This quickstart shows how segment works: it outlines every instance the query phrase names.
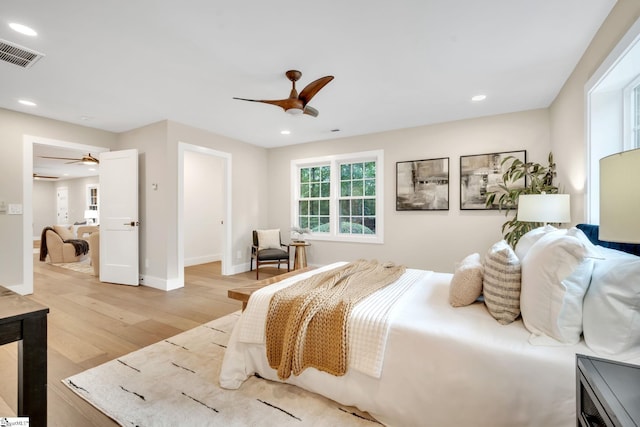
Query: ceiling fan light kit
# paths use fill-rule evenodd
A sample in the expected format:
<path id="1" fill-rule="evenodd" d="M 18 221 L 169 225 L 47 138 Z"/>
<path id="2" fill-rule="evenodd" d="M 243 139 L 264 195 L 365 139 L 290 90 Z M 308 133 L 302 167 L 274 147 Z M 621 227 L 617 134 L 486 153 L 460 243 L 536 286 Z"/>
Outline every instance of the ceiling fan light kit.
<path id="1" fill-rule="evenodd" d="M 313 117 L 317 117 L 319 113 L 316 109 L 308 105 L 311 99 L 327 84 L 335 78 L 332 76 L 325 76 L 314 81 L 309 84 L 298 94 L 296 87 L 296 83 L 303 74 L 297 70 L 288 70 L 285 74 L 288 79 L 292 82 L 292 88 L 289 97 L 285 99 L 275 100 L 259 100 L 235 97 L 232 99 L 247 101 L 264 103 L 279 106 L 287 113 L 293 115 L 307 114 Z"/>

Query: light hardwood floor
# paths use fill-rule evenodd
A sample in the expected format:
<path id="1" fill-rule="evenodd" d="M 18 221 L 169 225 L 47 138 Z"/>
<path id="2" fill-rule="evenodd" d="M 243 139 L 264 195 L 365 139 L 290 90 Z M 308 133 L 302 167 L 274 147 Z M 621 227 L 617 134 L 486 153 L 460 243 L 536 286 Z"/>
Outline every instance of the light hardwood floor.
<path id="1" fill-rule="evenodd" d="M 34 255 L 34 294 L 28 297 L 50 308 L 48 319 L 48 426 L 80 427 L 93 426 L 117 426 L 113 421 L 80 398 L 63 385 L 60 380 L 240 309 L 242 303 L 227 298 L 227 290 L 255 282 L 255 272 L 248 272 L 232 276 L 220 276 L 220 263 L 211 263 L 185 268 L 185 288 L 166 292 L 143 286 L 137 287 L 100 283 L 95 277 L 39 262 Z M 17 344 L 0 345 L 0 416 L 15 416 L 17 405 Z M 260 268 L 260 280 L 286 271 L 273 268 Z"/>

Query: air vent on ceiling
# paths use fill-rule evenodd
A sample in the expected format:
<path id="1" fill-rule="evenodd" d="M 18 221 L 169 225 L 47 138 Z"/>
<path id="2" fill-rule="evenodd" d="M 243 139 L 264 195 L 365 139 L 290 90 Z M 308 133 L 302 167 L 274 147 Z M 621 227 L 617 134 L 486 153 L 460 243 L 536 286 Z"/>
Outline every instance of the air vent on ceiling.
<path id="1" fill-rule="evenodd" d="M 29 68 L 37 61 L 45 55 L 40 53 L 5 40 L 0 39 L 0 60 L 25 68 Z"/>

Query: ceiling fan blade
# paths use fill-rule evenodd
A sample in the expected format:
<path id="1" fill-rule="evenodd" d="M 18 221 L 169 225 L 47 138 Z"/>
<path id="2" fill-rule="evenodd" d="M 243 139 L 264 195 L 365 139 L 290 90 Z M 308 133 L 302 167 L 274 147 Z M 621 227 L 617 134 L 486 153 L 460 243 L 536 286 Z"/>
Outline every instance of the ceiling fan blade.
<path id="1" fill-rule="evenodd" d="M 317 117 L 319 113 L 318 110 L 312 107 L 307 105 L 304 109 L 303 113 L 313 117 Z"/>
<path id="2" fill-rule="evenodd" d="M 291 98 L 279 100 L 260 100 L 248 99 L 235 97 L 232 99 L 263 103 L 278 106 L 284 109 L 285 111 L 291 108 L 298 108 L 302 109 L 302 105 L 298 99 L 291 99 Z"/>
<path id="3" fill-rule="evenodd" d="M 41 156 L 38 157 L 43 158 L 49 159 L 66 160 L 78 160 L 77 158 L 73 158 L 59 157 Z"/>
<path id="4" fill-rule="evenodd" d="M 57 176 L 51 176 L 43 175 L 35 173 L 33 173 L 33 178 L 40 179 L 59 179 L 59 177 Z"/>
<path id="5" fill-rule="evenodd" d="M 308 84 L 300 93 L 298 99 L 300 99 L 303 103 L 305 105 L 327 84 L 335 78 L 332 76 L 325 76 L 314 81 Z"/>

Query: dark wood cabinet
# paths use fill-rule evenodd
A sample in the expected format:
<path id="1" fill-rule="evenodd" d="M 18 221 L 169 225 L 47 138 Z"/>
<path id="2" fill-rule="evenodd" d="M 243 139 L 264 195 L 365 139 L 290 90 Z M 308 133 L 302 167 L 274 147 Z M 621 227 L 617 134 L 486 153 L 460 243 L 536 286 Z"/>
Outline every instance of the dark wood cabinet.
<path id="1" fill-rule="evenodd" d="M 577 427 L 615 427 L 640 426 L 640 366 L 583 355 L 577 355 L 576 363 L 577 397 L 576 395 L 577 411 Z"/>

